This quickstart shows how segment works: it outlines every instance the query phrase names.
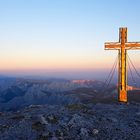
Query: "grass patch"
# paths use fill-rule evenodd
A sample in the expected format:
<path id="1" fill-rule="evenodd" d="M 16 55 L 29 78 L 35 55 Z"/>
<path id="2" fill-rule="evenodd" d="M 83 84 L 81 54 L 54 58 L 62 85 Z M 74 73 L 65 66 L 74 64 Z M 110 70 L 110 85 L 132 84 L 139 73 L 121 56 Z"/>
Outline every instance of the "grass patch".
<path id="1" fill-rule="evenodd" d="M 44 130 L 44 126 L 38 121 L 32 124 L 32 129 L 36 130 L 37 131 L 43 131 Z"/>
<path id="2" fill-rule="evenodd" d="M 24 116 L 19 114 L 19 115 L 12 116 L 11 119 L 20 121 L 24 119 L 25 117 Z"/>
<path id="3" fill-rule="evenodd" d="M 70 110 L 74 110 L 75 111 L 79 110 L 88 109 L 88 107 L 86 105 L 82 104 L 70 104 L 65 107 L 68 108 Z"/>

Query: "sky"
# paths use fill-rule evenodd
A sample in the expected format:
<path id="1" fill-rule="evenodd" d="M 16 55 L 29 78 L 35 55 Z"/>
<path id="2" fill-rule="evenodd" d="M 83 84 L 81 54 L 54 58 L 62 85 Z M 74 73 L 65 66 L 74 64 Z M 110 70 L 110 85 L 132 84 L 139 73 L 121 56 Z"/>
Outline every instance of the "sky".
<path id="1" fill-rule="evenodd" d="M 27 75 L 43 75 L 51 77 L 79 77 L 88 78 L 102 76 L 109 72 L 117 56 L 117 51 L 108 51 L 104 50 L 104 43 L 110 41 L 118 41 L 118 35 L 119 27 L 128 27 L 128 41 L 140 41 L 140 1 L 138 0 L 67 0 L 0 0 L 0 74 Z M 128 52 L 137 68 L 140 69 L 140 50 Z"/>

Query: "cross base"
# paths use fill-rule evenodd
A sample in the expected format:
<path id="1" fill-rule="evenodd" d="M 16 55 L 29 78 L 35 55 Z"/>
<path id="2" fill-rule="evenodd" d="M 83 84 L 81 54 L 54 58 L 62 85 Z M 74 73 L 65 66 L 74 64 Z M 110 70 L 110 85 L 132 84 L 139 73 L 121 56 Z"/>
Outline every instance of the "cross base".
<path id="1" fill-rule="evenodd" d="M 119 101 L 122 102 L 127 102 L 127 91 L 125 90 L 121 90 L 119 94 Z"/>

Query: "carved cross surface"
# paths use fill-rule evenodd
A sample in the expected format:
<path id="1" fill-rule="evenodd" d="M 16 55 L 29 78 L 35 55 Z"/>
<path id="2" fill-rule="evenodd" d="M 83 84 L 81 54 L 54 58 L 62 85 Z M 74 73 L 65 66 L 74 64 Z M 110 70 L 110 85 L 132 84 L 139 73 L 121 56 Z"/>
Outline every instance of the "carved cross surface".
<path id="1" fill-rule="evenodd" d="M 140 42 L 127 42 L 127 28 L 120 28 L 119 31 L 119 42 L 106 42 L 105 45 L 105 49 L 108 50 L 118 50 L 118 63 L 119 61 L 118 66 L 118 92 L 119 96 L 118 97 L 120 102 L 127 102 L 127 65 L 126 60 L 127 54 L 127 50 L 135 50 L 140 49 Z"/>

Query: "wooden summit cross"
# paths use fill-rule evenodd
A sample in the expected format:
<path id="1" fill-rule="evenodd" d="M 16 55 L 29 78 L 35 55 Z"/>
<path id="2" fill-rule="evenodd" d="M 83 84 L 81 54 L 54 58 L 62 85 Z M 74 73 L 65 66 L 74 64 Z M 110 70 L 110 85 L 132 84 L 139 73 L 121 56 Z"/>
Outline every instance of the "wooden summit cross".
<path id="1" fill-rule="evenodd" d="M 131 50 L 140 49 L 140 42 L 127 42 L 127 28 L 120 28 L 119 31 L 119 42 L 106 42 L 105 45 L 105 49 L 108 50 L 118 50 L 118 62 L 119 60 L 118 67 L 118 87 L 119 101 L 122 102 L 127 102 L 127 66 L 126 62 L 127 54 L 127 50 Z"/>

